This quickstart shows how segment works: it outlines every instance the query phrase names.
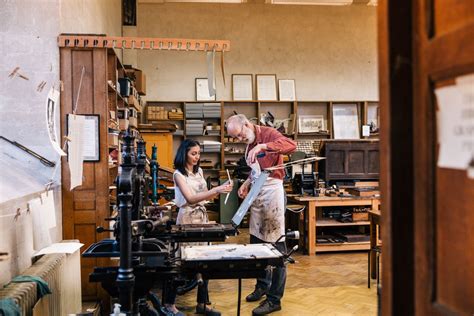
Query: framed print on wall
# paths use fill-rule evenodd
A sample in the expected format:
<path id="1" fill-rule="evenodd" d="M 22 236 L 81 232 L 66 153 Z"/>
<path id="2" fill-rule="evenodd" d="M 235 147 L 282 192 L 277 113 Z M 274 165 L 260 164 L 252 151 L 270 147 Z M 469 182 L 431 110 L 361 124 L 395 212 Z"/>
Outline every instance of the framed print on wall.
<path id="1" fill-rule="evenodd" d="M 196 78 L 195 84 L 196 94 L 196 101 L 215 101 L 216 99 L 216 93 L 212 96 L 210 96 L 209 89 L 209 85 L 208 78 Z"/>
<path id="2" fill-rule="evenodd" d="M 356 103 L 341 104 L 333 103 L 333 119 L 334 139 L 360 139 L 359 117 L 358 106 Z"/>
<path id="3" fill-rule="evenodd" d="M 295 82 L 295 80 L 291 79 L 279 79 L 278 82 L 279 100 L 282 101 L 296 101 Z"/>
<path id="4" fill-rule="evenodd" d="M 234 101 L 253 101 L 253 88 L 252 90 L 253 74 L 232 74 L 232 97 Z"/>
<path id="5" fill-rule="evenodd" d="M 262 101 L 278 101 L 277 95 L 277 91 L 276 74 L 260 74 L 262 75 L 256 74 L 256 78 L 257 100 Z"/>
<path id="6" fill-rule="evenodd" d="M 316 133 L 325 130 L 325 125 L 324 116 L 322 115 L 299 115 L 298 118 L 298 132 L 301 133 Z"/>

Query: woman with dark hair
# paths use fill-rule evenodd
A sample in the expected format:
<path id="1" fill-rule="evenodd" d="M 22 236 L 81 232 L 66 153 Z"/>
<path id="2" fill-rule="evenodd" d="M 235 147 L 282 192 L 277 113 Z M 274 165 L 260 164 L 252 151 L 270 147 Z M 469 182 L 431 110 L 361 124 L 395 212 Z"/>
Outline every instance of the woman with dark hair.
<path id="1" fill-rule="evenodd" d="M 178 150 L 174 161 L 175 171 L 173 175 L 175 186 L 175 202 L 179 209 L 177 220 L 177 224 L 197 224 L 208 223 L 208 217 L 205 205 L 208 200 L 220 194 L 231 192 L 233 184 L 228 182 L 212 189 L 208 191 L 206 181 L 204 178 L 202 169 L 199 166 L 201 148 L 199 142 L 191 139 L 186 139 L 181 144 Z M 205 307 L 208 300 L 208 281 L 206 280 L 198 288 L 196 314 L 215 316 L 222 315 L 218 311 Z M 167 310 L 175 315 L 184 315 L 175 307 L 176 289 L 170 288 L 167 292 L 164 303 Z"/>

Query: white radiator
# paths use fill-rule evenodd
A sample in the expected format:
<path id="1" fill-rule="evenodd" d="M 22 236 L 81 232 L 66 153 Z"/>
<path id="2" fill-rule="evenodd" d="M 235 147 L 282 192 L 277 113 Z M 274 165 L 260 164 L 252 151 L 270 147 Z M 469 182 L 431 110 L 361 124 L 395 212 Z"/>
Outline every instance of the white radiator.
<path id="1" fill-rule="evenodd" d="M 80 263 L 80 251 L 70 254 L 53 254 L 45 255 L 20 275 L 39 276 L 47 282 L 52 293 L 38 300 L 36 287 L 36 283 L 11 283 L 5 288 L 0 290 L 0 299 L 5 298 L 11 298 L 16 301 L 22 311 L 22 315 L 29 316 L 37 315 L 60 316 L 67 315 L 73 313 L 80 313 L 82 309 Z"/>

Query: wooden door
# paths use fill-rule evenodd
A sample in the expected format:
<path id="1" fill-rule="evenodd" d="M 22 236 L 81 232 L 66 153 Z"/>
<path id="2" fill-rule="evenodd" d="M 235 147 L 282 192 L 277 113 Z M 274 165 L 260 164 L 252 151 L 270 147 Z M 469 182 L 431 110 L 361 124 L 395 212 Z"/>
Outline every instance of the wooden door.
<path id="1" fill-rule="evenodd" d="M 457 77 L 474 73 L 474 2 L 470 0 L 388 0 L 379 2 L 378 14 L 381 121 L 381 164 L 383 265 L 382 286 L 382 315 L 474 315 L 474 217 L 474 179 L 468 177 L 467 171 L 438 166 L 439 152 L 438 121 L 439 117 L 436 90 L 454 84 Z M 474 87 L 464 94 L 471 101 L 471 109 L 466 111 L 467 116 L 459 117 L 459 122 L 472 130 Z M 448 111 L 459 111 L 458 105 L 454 103 Z M 453 151 L 448 153 L 453 158 L 461 153 Z"/>
<path id="2" fill-rule="evenodd" d="M 461 76 L 470 74 L 474 75 L 474 2 L 470 0 L 434 0 L 415 2 L 414 13 L 414 136 L 418 150 L 414 151 L 415 227 L 415 313 L 421 315 L 474 315 L 474 178 L 469 178 L 466 169 L 460 170 L 438 166 L 440 159 L 439 145 L 441 141 L 438 123 L 441 115 L 447 115 L 440 111 L 440 98 L 435 96 L 435 91 L 443 86 L 455 84 L 455 80 Z M 463 97 L 470 97 L 470 117 L 457 116 L 457 125 L 474 127 L 474 81 L 468 93 L 463 93 Z M 464 106 L 454 103 L 451 98 L 448 111 L 459 112 Z M 471 130 L 471 146 L 474 146 L 474 131 Z M 460 156 L 462 152 L 454 151 L 449 155 Z M 446 141 L 453 143 L 452 139 Z"/>
<path id="3" fill-rule="evenodd" d="M 155 144 L 157 148 L 157 159 L 160 166 L 164 167 L 173 168 L 173 137 L 171 133 L 160 133 L 141 131 L 141 135 L 143 139 L 146 143 L 146 152 L 149 157 L 151 157 L 152 152 L 152 148 Z"/>

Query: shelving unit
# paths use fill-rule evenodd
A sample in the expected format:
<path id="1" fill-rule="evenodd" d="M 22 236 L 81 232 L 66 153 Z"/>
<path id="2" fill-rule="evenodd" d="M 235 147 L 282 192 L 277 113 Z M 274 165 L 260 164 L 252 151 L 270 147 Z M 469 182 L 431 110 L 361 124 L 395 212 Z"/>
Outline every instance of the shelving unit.
<path id="1" fill-rule="evenodd" d="M 284 135 L 297 141 L 300 140 L 329 139 L 333 139 L 332 116 L 332 108 L 333 104 L 342 104 L 346 103 L 357 104 L 359 115 L 359 126 L 367 124 L 369 119 L 373 118 L 375 112 L 377 118 L 374 123 L 378 125 L 378 102 L 372 101 L 217 101 L 221 107 L 221 117 L 218 119 L 204 119 L 208 122 L 218 121 L 221 127 L 220 136 L 192 135 L 187 135 L 185 128 L 185 123 L 187 119 L 195 119 L 193 118 L 187 118 L 185 113 L 185 104 L 197 104 L 206 102 L 170 101 L 147 101 L 147 107 L 162 107 L 165 111 L 169 111 L 174 108 L 183 110 L 183 119 L 146 119 L 147 123 L 164 121 L 168 121 L 177 125 L 178 130 L 182 131 L 182 135 L 173 134 L 173 157 L 182 139 L 190 137 L 195 138 L 200 141 L 207 139 L 212 139 L 219 140 L 222 144 L 219 158 L 214 158 L 216 163 L 220 163 L 222 172 L 227 168 L 236 168 L 228 162 L 237 161 L 240 154 L 226 150 L 230 147 L 233 147 L 240 151 L 244 152 L 245 148 L 245 143 L 228 141 L 229 136 L 225 134 L 225 119 L 230 116 L 235 112 L 246 115 L 252 122 L 260 124 L 260 115 L 269 111 L 273 114 L 276 120 L 287 120 L 291 118 L 296 120 L 290 124 L 289 130 L 292 133 Z M 314 133 L 298 133 L 297 128 L 298 123 L 297 120 L 299 115 L 322 115 L 324 119 L 326 131 Z M 376 138 L 379 134 L 373 133 L 369 138 Z"/>
<path id="2" fill-rule="evenodd" d="M 60 48 L 60 76 L 65 88 L 61 94 L 61 133 L 66 135 L 66 115 L 71 113 L 78 93 L 78 84 L 84 67 L 84 73 L 76 114 L 80 115 L 94 114 L 99 116 L 99 146 L 100 154 L 99 161 L 93 162 L 86 161 L 83 165 L 83 184 L 72 191 L 69 190 L 70 182 L 70 174 L 65 157 L 62 164 L 63 239 L 77 239 L 84 243 L 84 249 L 93 243 L 102 240 L 105 236 L 96 232 L 96 227 L 101 226 L 108 229 L 110 223 L 104 219 L 111 216 L 116 200 L 115 179 L 118 173 L 118 167 L 121 162 L 119 133 L 124 129 L 120 127 L 119 111 L 128 114 L 129 108 L 129 98 L 123 97 L 117 89 L 118 78 L 125 77 L 125 70 L 113 49 L 103 48 Z M 106 258 L 81 258 L 82 294 L 85 300 L 100 298 L 104 300 L 108 297 L 99 284 L 87 282 L 89 274 L 93 271 L 94 266 L 104 266 L 113 264 Z M 136 109 L 140 109 L 140 104 L 134 101 L 132 106 Z M 131 132 L 137 135 L 139 131 L 135 129 Z M 117 159 L 111 159 L 111 152 Z"/>

